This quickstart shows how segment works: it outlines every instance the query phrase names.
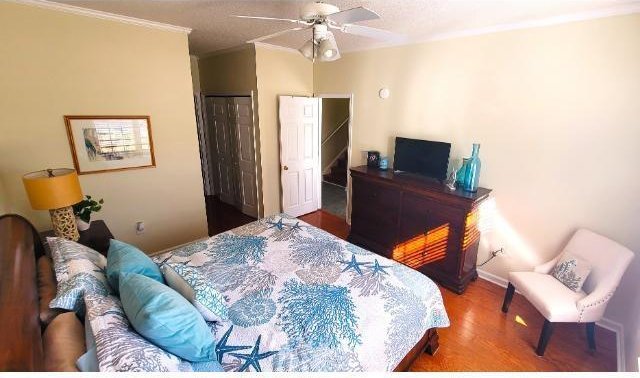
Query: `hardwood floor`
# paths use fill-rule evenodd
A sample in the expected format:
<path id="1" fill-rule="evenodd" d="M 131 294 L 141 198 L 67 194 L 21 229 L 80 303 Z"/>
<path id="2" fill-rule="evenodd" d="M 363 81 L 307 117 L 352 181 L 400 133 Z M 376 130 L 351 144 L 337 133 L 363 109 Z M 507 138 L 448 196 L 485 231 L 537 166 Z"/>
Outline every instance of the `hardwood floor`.
<path id="1" fill-rule="evenodd" d="M 537 357 L 534 351 L 544 319 L 520 294 L 515 295 L 508 314 L 504 314 L 500 311 L 505 289 L 481 279 L 470 284 L 464 295 L 458 295 L 441 287 L 445 305 L 451 321 L 451 327 L 437 330 L 440 336 L 440 348 L 434 357 L 423 353 L 411 366 L 410 371 L 616 371 L 616 338 L 614 333 L 600 327 L 596 327 L 597 350 L 593 355 L 588 351 L 585 326 L 574 324 L 557 324 L 544 357 Z M 304 221 L 344 239 L 349 234 L 349 227 L 343 219 L 322 211 L 318 211 L 299 218 Z"/>
<path id="2" fill-rule="evenodd" d="M 205 196 L 206 210 L 208 226 L 208 234 L 211 236 L 238 227 L 256 220 L 255 218 L 245 215 L 241 211 L 230 205 L 222 202 L 217 196 Z"/>

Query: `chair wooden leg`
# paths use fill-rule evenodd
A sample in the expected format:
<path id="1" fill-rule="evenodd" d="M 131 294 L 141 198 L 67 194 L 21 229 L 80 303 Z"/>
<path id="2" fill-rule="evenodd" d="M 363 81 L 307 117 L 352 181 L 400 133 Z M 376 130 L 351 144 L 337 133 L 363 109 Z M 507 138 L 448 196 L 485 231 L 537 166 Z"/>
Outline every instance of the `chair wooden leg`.
<path id="1" fill-rule="evenodd" d="M 543 356 L 548 343 L 551 337 L 553 329 L 553 323 L 545 319 L 545 320 L 540 336 L 536 352 L 537 356 Z"/>
<path id="2" fill-rule="evenodd" d="M 586 323 L 587 338 L 589 347 L 590 350 L 594 351 L 596 350 L 595 333 L 595 322 Z"/>
<path id="3" fill-rule="evenodd" d="M 515 287 L 510 283 L 509 283 L 506 291 L 502 307 L 502 311 L 503 313 L 507 313 L 515 292 Z"/>

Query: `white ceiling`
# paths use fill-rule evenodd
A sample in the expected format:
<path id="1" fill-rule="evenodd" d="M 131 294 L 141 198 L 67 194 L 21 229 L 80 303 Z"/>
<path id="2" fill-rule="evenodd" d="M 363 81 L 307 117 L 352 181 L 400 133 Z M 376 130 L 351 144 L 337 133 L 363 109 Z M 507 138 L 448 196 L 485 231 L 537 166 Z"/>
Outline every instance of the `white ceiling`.
<path id="1" fill-rule="evenodd" d="M 589 18 L 601 15 L 627 13 L 640 10 L 640 0 L 363 0 L 326 0 L 344 9 L 363 5 L 379 14 L 382 19 L 360 23 L 363 25 L 385 29 L 407 35 L 410 41 L 419 41 L 463 34 L 481 29 L 494 30 L 509 28 L 515 24 L 533 25 L 540 21 L 555 23 L 559 20 Z M 229 16 L 233 14 L 255 15 L 285 18 L 297 18 L 301 7 L 310 1 L 290 0 L 280 1 L 180 0 L 56 0 L 56 2 L 185 27 L 194 29 L 189 37 L 191 54 L 199 55 L 240 45 L 248 40 L 292 27 L 290 23 L 284 22 L 240 19 Z M 344 52 L 384 46 L 381 42 L 362 37 L 336 33 L 339 48 Z M 310 36 L 310 32 L 300 31 L 264 42 L 298 49 Z"/>

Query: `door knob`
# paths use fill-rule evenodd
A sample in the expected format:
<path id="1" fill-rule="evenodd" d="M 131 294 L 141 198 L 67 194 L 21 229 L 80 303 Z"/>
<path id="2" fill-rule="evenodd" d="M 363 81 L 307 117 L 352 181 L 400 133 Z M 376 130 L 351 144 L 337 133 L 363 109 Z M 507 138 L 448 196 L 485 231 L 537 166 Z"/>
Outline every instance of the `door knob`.
<path id="1" fill-rule="evenodd" d="M 284 166 L 283 168 L 284 170 L 288 170 L 288 166 Z"/>

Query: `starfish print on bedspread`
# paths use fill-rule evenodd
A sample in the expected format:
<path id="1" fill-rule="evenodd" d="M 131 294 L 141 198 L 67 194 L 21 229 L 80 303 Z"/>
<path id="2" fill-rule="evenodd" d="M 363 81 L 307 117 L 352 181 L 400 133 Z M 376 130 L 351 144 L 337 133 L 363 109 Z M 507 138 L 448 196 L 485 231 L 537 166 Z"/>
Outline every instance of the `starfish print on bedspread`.
<path id="1" fill-rule="evenodd" d="M 280 227 L 280 223 L 284 220 L 280 219 L 279 223 L 270 223 L 274 225 L 269 228 L 275 228 L 273 232 L 270 237 L 272 239 L 275 241 L 291 241 L 297 238 L 302 230 L 302 225 L 301 227 L 298 221 L 294 224 L 290 224 L 282 223 L 282 227 Z"/>
<path id="2" fill-rule="evenodd" d="M 233 352 L 236 351 L 251 348 L 251 346 L 235 346 L 227 345 L 228 339 L 233 329 L 233 324 L 217 343 L 215 349 L 217 360 L 221 364 L 225 353 Z"/>
<path id="3" fill-rule="evenodd" d="M 232 356 L 236 357 L 240 359 L 245 360 L 244 364 L 237 370 L 241 372 L 247 371 L 249 367 L 253 367 L 257 372 L 262 372 L 261 367 L 259 361 L 266 358 L 278 353 L 278 351 L 272 351 L 261 353 L 259 351 L 260 343 L 261 339 L 261 335 L 259 335 L 255 345 L 251 353 L 250 354 L 232 353 L 228 353 Z"/>
<path id="4" fill-rule="evenodd" d="M 276 229 L 281 231 L 284 229 L 285 225 L 283 222 L 283 218 L 279 218 L 281 219 L 277 222 L 267 221 L 267 223 L 271 225 L 269 228 L 276 228 Z"/>
<path id="5" fill-rule="evenodd" d="M 390 268 L 390 266 L 384 266 L 380 265 L 377 259 L 375 259 L 373 269 L 372 267 L 372 272 L 375 274 L 379 272 L 379 273 L 383 273 L 388 275 L 389 273 L 384 270 L 386 268 Z"/>
<path id="6" fill-rule="evenodd" d="M 364 262 L 358 262 L 356 259 L 355 254 L 352 254 L 352 257 L 350 261 L 340 261 L 344 264 L 347 264 L 345 268 L 341 271 L 343 272 L 347 271 L 350 269 L 354 269 L 359 275 L 363 274 L 361 269 L 360 266 L 366 266 L 370 263 Z"/>

